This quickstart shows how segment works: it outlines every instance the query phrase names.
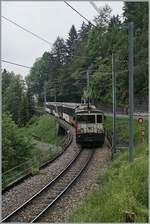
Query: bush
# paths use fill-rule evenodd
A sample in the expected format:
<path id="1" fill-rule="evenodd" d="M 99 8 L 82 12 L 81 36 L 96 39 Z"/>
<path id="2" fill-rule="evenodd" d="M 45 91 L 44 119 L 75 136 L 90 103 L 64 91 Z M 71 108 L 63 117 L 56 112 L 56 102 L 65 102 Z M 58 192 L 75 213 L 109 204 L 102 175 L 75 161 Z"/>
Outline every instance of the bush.
<path id="1" fill-rule="evenodd" d="M 59 145 L 60 141 L 61 143 L 62 138 L 57 135 L 56 120 L 55 118 L 47 115 L 43 115 L 39 117 L 33 117 L 30 121 L 28 126 L 24 130 L 25 134 L 27 134 L 33 136 L 33 138 L 38 138 L 36 139 L 46 143 L 54 144 Z"/>
<path id="2" fill-rule="evenodd" d="M 5 112 L 2 116 L 2 168 L 3 172 L 16 166 L 21 163 L 25 162 L 26 160 L 30 158 L 30 155 L 33 147 L 31 143 L 30 144 L 30 139 L 26 136 L 23 135 L 17 127 L 15 123 L 12 119 L 12 117 L 10 113 L 9 112 Z"/>

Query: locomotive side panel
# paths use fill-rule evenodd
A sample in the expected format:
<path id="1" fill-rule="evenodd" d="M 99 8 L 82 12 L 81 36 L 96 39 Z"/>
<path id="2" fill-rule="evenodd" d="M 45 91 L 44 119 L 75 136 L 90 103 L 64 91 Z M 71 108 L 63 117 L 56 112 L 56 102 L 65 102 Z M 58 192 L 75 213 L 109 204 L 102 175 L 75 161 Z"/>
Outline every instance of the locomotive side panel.
<path id="1" fill-rule="evenodd" d="M 75 123 L 74 116 L 75 111 L 73 107 L 63 106 L 63 116 L 64 120 L 65 120 L 72 125 L 76 124 Z"/>

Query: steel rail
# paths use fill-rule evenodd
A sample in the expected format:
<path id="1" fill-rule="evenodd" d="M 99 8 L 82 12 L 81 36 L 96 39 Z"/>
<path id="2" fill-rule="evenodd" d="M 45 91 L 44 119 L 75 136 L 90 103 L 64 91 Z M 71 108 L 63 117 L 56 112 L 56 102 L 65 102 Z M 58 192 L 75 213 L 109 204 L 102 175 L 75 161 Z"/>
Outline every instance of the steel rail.
<path id="1" fill-rule="evenodd" d="M 44 214 L 45 216 L 45 214 L 55 203 L 56 201 L 57 203 L 58 199 L 60 199 L 66 191 L 70 189 L 70 188 L 80 176 L 87 166 L 92 158 L 92 157 L 94 153 L 93 149 L 91 152 L 91 153 L 86 161 L 82 167 L 77 174 L 72 180 L 54 199 L 42 212 L 31 221 L 31 223 L 39 222 L 39 218 L 40 220 Z"/>
<path id="2" fill-rule="evenodd" d="M 65 129 L 67 134 L 62 144 L 62 146 L 63 150 L 57 155 L 53 158 L 43 163 L 39 168 L 40 169 L 41 169 L 49 165 L 61 156 L 64 152 L 69 146 L 72 142 L 73 138 L 73 134 L 69 131 L 68 133 L 68 128 L 66 127 L 64 122 L 61 120 L 59 120 L 59 124 Z M 2 194 L 6 192 L 8 190 L 14 186 L 15 186 L 27 178 L 32 175 L 30 171 L 26 174 L 21 176 L 6 186 L 6 187 L 2 189 Z"/>
<path id="3" fill-rule="evenodd" d="M 19 207 L 11 213 L 8 215 L 3 219 L 2 220 L 1 222 L 3 223 L 4 222 L 10 222 L 9 220 L 14 216 L 20 211 L 22 211 L 20 210 L 26 207 L 24 206 L 26 206 L 38 196 L 45 190 L 53 184 L 70 168 L 77 159 L 81 153 L 82 152 L 81 150 L 75 154 L 75 156 L 67 166 L 52 180 L 39 191 L 25 202 Z"/>

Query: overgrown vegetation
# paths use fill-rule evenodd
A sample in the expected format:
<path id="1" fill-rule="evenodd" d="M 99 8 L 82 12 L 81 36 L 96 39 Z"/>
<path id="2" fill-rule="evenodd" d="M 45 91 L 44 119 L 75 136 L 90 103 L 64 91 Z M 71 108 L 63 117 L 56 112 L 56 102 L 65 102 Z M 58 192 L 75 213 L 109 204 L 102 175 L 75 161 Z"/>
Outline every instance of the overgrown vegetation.
<path id="1" fill-rule="evenodd" d="M 121 145 L 127 146 L 128 144 L 128 138 L 129 140 L 128 131 L 128 127 L 129 123 L 128 122 L 128 118 L 118 118 L 117 116 L 116 123 L 116 144 Z M 139 118 L 138 116 L 136 120 L 135 118 L 133 122 L 134 134 L 134 144 L 136 145 L 142 142 L 141 129 L 143 127 L 145 131 L 145 135 L 144 137 L 146 141 L 148 138 L 148 123 L 147 119 L 144 119 L 144 121 L 142 125 L 138 123 L 138 118 Z M 107 116 L 109 117 L 106 118 L 105 125 L 106 129 L 110 132 L 112 133 L 112 117 Z"/>
<path id="2" fill-rule="evenodd" d="M 22 128 L 22 130 L 24 133 L 29 135 L 38 140 L 42 142 L 58 145 L 59 145 L 62 139 L 62 138 L 57 135 L 57 123 L 56 118 L 48 115 L 44 115 L 40 117 L 34 116 L 33 116 L 27 124 L 25 128 Z"/>
<path id="3" fill-rule="evenodd" d="M 148 153 L 147 136 L 146 132 L 145 140 L 142 144 L 139 132 L 139 126 L 135 120 L 135 129 L 136 127 L 135 136 L 135 158 L 133 163 L 128 163 L 128 156 L 127 151 L 121 152 L 109 165 L 108 169 L 104 175 L 99 176 L 97 183 L 98 185 L 97 189 L 94 193 L 90 193 L 81 204 L 76 211 L 74 211 L 70 218 L 70 222 L 126 222 L 125 215 L 125 211 L 134 212 L 136 216 L 135 222 L 148 222 Z M 127 134 L 126 127 L 124 130 L 124 126 L 127 125 L 127 119 L 118 119 L 117 123 L 118 127 L 122 127 L 120 134 L 120 138 L 126 138 L 123 133 Z M 111 124 L 113 122 L 109 119 L 106 125 L 112 128 Z M 145 121 L 144 127 L 147 133 L 147 121 Z"/>
<path id="4" fill-rule="evenodd" d="M 34 147 L 31 141 L 31 136 L 21 132 L 21 128 L 25 126 L 33 114 L 33 108 L 34 104 L 33 100 L 33 96 L 30 95 L 30 91 L 27 87 L 24 81 L 20 75 L 16 75 L 12 72 L 8 72 L 4 69 L 2 73 L 2 172 L 6 172 L 6 171 L 24 163 L 32 158 L 32 152 Z M 14 175 L 15 177 L 15 172 Z"/>
<path id="5" fill-rule="evenodd" d="M 17 127 L 15 123 L 12 119 L 12 117 L 9 112 L 5 112 L 2 117 L 2 171 L 4 172 L 13 167 L 17 166 L 17 165 L 22 163 L 29 159 L 31 156 L 33 146 L 31 142 L 31 138 L 26 136 L 22 133 L 20 131 Z"/>
<path id="6" fill-rule="evenodd" d="M 5 69 L 2 73 L 2 171 L 5 172 L 10 169 L 19 165 L 23 164 L 27 161 L 31 160 L 30 163 L 34 164 L 34 160 L 32 161 L 33 158 L 35 158 L 35 154 L 39 155 L 37 158 L 40 158 L 39 152 L 35 151 L 35 147 L 31 139 L 35 137 L 40 141 L 46 142 L 59 145 L 61 142 L 61 138 L 57 137 L 56 128 L 56 124 L 55 119 L 47 116 L 42 116 L 41 118 L 33 116 L 35 103 L 33 94 L 30 87 L 30 83 L 24 81 L 20 75 L 17 75 L 12 72 L 7 72 Z M 41 152 L 41 161 L 44 156 Z M 16 175 L 21 171 L 17 171 Z"/>
<path id="7" fill-rule="evenodd" d="M 57 133 L 56 122 L 55 118 L 47 115 L 44 115 L 40 117 L 33 116 L 24 128 L 17 128 L 9 113 L 4 113 L 3 118 L 3 137 L 2 135 L 3 140 L 2 144 L 3 148 L 2 155 L 3 166 L 2 167 L 4 172 L 14 167 L 27 161 L 32 165 L 35 165 L 35 167 L 39 167 L 39 164 L 55 156 L 60 150 L 57 146 L 62 144 L 63 137 L 58 136 Z M 38 144 L 40 145 L 41 142 L 49 143 L 47 148 L 45 150 L 39 149 Z M 37 144 L 32 140 L 37 140 Z M 54 147 L 49 147 L 54 145 Z"/>
<path id="8" fill-rule="evenodd" d="M 33 95 L 31 95 L 30 88 L 27 88 L 27 83 L 22 79 L 21 75 L 17 75 L 12 72 L 7 72 L 4 68 L 4 70 L 2 73 L 2 112 L 7 112 L 11 113 L 12 118 L 15 123 L 16 123 L 17 127 L 22 127 L 26 125 L 26 124 L 29 120 L 32 117 L 33 113 L 34 104 Z"/>
<path id="9" fill-rule="evenodd" d="M 34 145 L 34 149 L 32 150 L 31 161 L 31 165 L 33 169 L 38 170 L 40 166 L 43 162 L 48 161 L 53 158 L 62 151 L 62 147 L 63 136 L 58 136 L 57 131 L 57 123 L 56 118 L 52 117 L 48 115 L 42 115 L 44 116 L 36 117 L 38 116 L 33 116 L 25 127 L 20 130 L 25 136 L 32 136 L 32 144 Z M 43 143 L 47 143 L 42 146 L 40 145 Z"/>
<path id="10" fill-rule="evenodd" d="M 3 114 L 3 132 L 2 150 L 3 148 L 2 155 L 2 173 L 3 171 L 2 180 L 2 187 L 4 188 L 14 181 L 18 178 L 31 172 L 33 175 L 38 173 L 40 168 L 44 163 L 49 161 L 54 158 L 60 153 L 62 152 L 62 147 L 63 136 L 57 136 L 56 118 L 45 115 L 39 117 L 33 116 L 24 128 L 19 128 L 18 129 L 11 116 L 8 112 Z"/>

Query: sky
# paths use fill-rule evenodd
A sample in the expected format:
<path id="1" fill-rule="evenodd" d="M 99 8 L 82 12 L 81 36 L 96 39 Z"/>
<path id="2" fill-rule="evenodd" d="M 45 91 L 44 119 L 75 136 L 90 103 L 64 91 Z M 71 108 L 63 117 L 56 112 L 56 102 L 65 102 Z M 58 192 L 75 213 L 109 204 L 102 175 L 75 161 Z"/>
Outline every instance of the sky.
<path id="1" fill-rule="evenodd" d="M 1 12 L 2 16 L 6 17 L 34 33 L 42 37 L 50 42 L 51 44 L 46 43 L 42 41 L 2 18 L 1 21 L 2 28 L 1 29 L 2 33 L 1 37 L 2 37 L 1 43 L 2 49 L 2 59 L 31 67 L 37 58 L 41 57 L 45 51 L 50 51 L 53 44 L 58 35 L 66 40 L 70 29 L 73 23 L 78 31 L 84 19 L 82 18 L 69 7 L 62 1 L 47 1 L 43 2 L 39 1 L 9 1 L 1 1 L 2 8 Z M 94 18 L 98 13 L 92 6 L 89 1 L 70 1 L 69 4 L 71 5 L 88 19 L 92 22 Z M 122 15 L 123 1 L 95 1 L 96 7 L 103 7 L 107 3 L 112 9 L 112 14 L 117 15 L 117 14 Z M 30 69 L 20 67 L 2 62 L 2 69 L 6 68 L 6 70 L 15 72 L 15 74 L 20 74 L 24 77 L 29 74 Z"/>

